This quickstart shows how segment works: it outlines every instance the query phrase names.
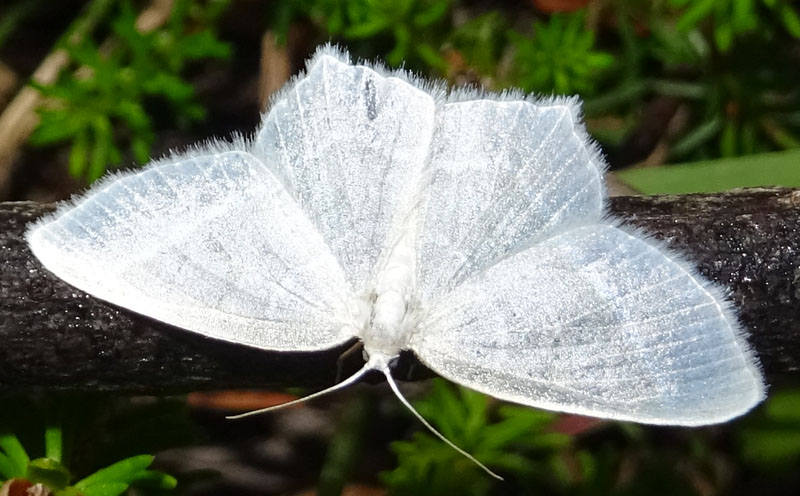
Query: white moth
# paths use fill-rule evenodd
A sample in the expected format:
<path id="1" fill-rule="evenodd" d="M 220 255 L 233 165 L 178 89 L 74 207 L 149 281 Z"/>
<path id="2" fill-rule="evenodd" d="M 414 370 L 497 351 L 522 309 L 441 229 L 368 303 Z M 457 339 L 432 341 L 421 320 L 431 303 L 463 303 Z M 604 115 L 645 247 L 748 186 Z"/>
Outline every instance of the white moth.
<path id="1" fill-rule="evenodd" d="M 719 289 L 661 244 L 606 217 L 603 158 L 582 127 L 577 99 L 534 99 L 515 92 L 492 94 L 446 88 L 374 65 L 354 65 L 345 52 L 325 46 L 308 62 L 307 70 L 276 97 L 254 140 L 216 143 L 157 162 L 140 172 L 115 176 L 36 224 L 26 235 L 35 256 L 58 277 L 98 298 L 201 335 L 269 350 L 320 351 L 359 337 L 368 361 L 360 371 L 327 391 L 350 385 L 370 370 L 380 370 L 403 403 L 389 370 L 401 350 L 412 350 L 421 361 L 444 378 L 504 400 L 558 411 L 653 424 L 698 425 L 722 422 L 746 412 L 764 397 L 764 381 L 732 308 Z"/>

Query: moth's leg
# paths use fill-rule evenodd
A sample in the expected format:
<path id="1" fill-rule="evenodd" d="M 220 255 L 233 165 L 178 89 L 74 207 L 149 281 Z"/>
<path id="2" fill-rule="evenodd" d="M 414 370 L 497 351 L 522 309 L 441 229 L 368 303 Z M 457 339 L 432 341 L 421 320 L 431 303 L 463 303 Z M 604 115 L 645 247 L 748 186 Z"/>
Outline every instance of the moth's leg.
<path id="1" fill-rule="evenodd" d="M 399 355 L 389 366 L 392 371 L 393 376 L 405 381 L 412 381 L 422 379 L 428 379 L 437 377 L 437 374 L 432 371 L 418 360 L 413 352 L 409 350 L 401 350 Z"/>
<path id="2" fill-rule="evenodd" d="M 356 353 L 363 350 L 363 342 L 359 340 L 341 354 L 339 356 L 337 359 L 337 371 L 335 381 L 337 383 L 341 381 L 343 376 L 344 366 L 348 360 Z"/>

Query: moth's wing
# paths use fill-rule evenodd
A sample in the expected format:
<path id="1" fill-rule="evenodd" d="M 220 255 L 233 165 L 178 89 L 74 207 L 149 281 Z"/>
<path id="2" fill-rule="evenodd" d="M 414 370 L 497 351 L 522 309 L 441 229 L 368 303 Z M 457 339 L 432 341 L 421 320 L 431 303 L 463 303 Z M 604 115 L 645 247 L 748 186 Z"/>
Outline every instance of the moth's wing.
<path id="1" fill-rule="evenodd" d="M 271 164 L 275 164 L 277 173 L 301 203 L 333 252 L 341 262 L 350 281 L 357 288 L 363 288 L 376 272 L 381 258 L 400 234 L 402 219 L 409 211 L 411 199 L 419 184 L 419 178 L 432 135 L 435 106 L 432 96 L 408 82 L 406 74 L 358 65 L 349 65 L 346 54 L 325 47 L 309 62 L 307 73 L 279 95 L 265 118 L 256 140 L 256 150 Z"/>
<path id="2" fill-rule="evenodd" d="M 747 411 L 764 397 L 764 384 L 757 362 L 741 334 L 737 320 L 718 289 L 704 281 L 675 256 L 617 228 L 600 224 L 573 229 L 516 254 L 475 276 L 432 305 L 410 340 L 409 347 L 433 370 L 455 382 L 505 400 L 553 410 L 653 424 L 698 425 L 724 421 Z"/>
<path id="3" fill-rule="evenodd" d="M 33 252 L 51 273 L 96 297 L 178 327 L 223 340 L 274 350 L 316 350 L 330 347 L 349 339 L 347 302 L 352 292 L 338 263 L 304 213 L 272 173 L 252 155 L 239 151 L 221 151 L 204 155 L 180 158 L 100 185 L 71 208 L 67 207 L 39 222 L 26 234 Z"/>
<path id="4" fill-rule="evenodd" d="M 452 101 L 470 96 L 457 93 L 437 108 L 437 119 L 428 165 L 427 187 L 423 191 L 421 220 L 418 247 L 418 282 L 421 299 L 427 301 L 448 292 L 471 275 L 512 252 L 522 243 L 548 237 L 571 226 L 600 221 L 605 194 L 602 177 L 605 166 L 596 147 L 588 138 L 580 121 L 577 100 L 563 99 L 536 101 L 511 96 L 498 100 Z"/>

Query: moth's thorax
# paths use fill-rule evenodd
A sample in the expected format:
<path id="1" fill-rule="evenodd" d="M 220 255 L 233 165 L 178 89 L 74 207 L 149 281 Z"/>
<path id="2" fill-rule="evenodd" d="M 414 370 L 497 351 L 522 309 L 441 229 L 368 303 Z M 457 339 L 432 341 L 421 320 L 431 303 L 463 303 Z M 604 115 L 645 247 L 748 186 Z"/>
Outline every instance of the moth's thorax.
<path id="1" fill-rule="evenodd" d="M 414 294 L 415 256 L 411 236 L 405 236 L 393 249 L 376 278 L 372 288 L 365 297 L 369 311 L 369 317 L 366 321 L 361 334 L 365 350 L 369 354 L 380 353 L 389 356 L 394 356 L 405 347 L 416 320 L 417 304 Z"/>

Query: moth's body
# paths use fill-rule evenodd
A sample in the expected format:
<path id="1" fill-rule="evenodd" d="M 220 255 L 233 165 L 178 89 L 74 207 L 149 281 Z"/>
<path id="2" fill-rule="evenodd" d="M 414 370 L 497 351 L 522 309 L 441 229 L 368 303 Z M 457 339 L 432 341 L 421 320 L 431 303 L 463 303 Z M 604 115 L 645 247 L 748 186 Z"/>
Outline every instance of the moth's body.
<path id="1" fill-rule="evenodd" d="M 394 245 L 366 298 L 367 305 L 365 309 L 369 314 L 360 333 L 364 346 L 364 350 L 368 356 L 380 354 L 390 359 L 399 355 L 400 351 L 408 347 L 408 339 L 415 327 L 419 303 L 414 294 L 415 270 L 414 261 L 417 255 L 414 249 L 413 229 L 402 236 L 399 242 Z"/>
<path id="2" fill-rule="evenodd" d="M 442 87 L 375 66 L 353 65 L 346 54 L 327 46 L 309 62 L 307 71 L 277 97 L 253 141 L 216 144 L 157 162 L 145 170 L 96 185 L 88 195 L 38 222 L 26 235 L 33 253 L 57 276 L 98 298 L 205 336 L 274 351 L 315 352 L 361 338 L 369 360 L 360 371 L 333 388 L 350 385 L 369 370 L 381 370 L 402 402 L 411 408 L 391 378 L 389 363 L 403 350 L 412 350 L 426 366 L 448 379 L 507 401 L 565 412 L 652 424 L 701 425 L 726 421 L 749 410 L 764 397 L 764 380 L 734 311 L 721 290 L 663 244 L 618 224 L 606 215 L 603 158 L 582 127 L 576 99 L 537 99 L 513 92 L 493 96 L 460 89 L 448 95 Z"/>

